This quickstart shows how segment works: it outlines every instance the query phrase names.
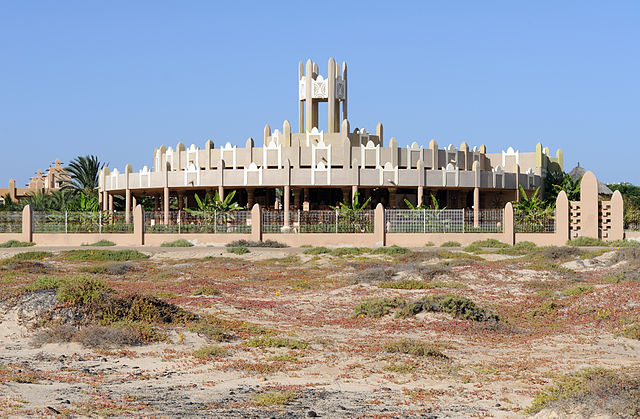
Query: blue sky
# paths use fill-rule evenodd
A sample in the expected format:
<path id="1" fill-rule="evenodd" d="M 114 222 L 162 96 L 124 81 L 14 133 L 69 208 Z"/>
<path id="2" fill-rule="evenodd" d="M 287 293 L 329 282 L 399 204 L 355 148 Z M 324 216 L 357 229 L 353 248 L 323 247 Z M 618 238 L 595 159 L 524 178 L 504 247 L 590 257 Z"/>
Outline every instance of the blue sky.
<path id="1" fill-rule="evenodd" d="M 386 140 L 395 135 L 401 145 L 417 141 L 426 146 L 432 137 L 440 144 L 486 144 L 490 153 L 511 147 L 533 152 L 536 142 L 564 150 L 567 171 L 577 163 L 594 171 L 601 180 L 640 182 L 637 159 L 640 125 L 640 1 L 525 1 L 317 2 L 111 1 L 0 1 L 0 186 L 4 187 L 12 176 L 21 187 L 38 167 L 44 169 L 59 156 L 65 164 L 76 155 L 95 154 L 118 169 L 131 162 L 135 170 L 152 163 L 153 147 L 178 143 L 202 145 L 209 138 L 218 146 L 228 141 L 241 146 L 249 136 L 260 142 L 265 122 L 275 129 L 287 118 L 297 131 L 297 62 L 311 57 L 325 74 L 329 56 L 349 64 L 349 119 L 352 127 L 365 127 L 373 132 L 378 121 L 383 122 Z"/>

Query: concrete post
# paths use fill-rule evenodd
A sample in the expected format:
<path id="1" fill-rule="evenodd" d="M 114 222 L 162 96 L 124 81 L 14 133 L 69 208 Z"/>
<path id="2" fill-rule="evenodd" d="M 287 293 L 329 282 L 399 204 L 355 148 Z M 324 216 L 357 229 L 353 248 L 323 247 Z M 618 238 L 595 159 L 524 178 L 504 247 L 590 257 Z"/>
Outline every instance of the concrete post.
<path id="1" fill-rule="evenodd" d="M 290 197 L 291 193 L 290 186 L 288 185 L 284 185 L 283 190 L 283 194 L 284 216 L 284 226 L 287 230 L 288 229 L 290 225 Z"/>
<path id="2" fill-rule="evenodd" d="M 593 172 L 587 171 L 582 177 L 580 189 L 580 205 L 581 209 L 580 228 L 580 236 L 584 237 L 599 238 L 599 211 L 598 188 L 598 182 L 596 177 Z"/>
<path id="3" fill-rule="evenodd" d="M 560 191 L 556 199 L 555 220 L 555 227 L 556 245 L 564 245 L 570 238 L 570 204 L 565 191 Z"/>
<path id="4" fill-rule="evenodd" d="M 113 200 L 113 196 L 112 194 L 108 194 L 108 209 L 111 215 L 113 213 L 114 205 Z"/>
<path id="5" fill-rule="evenodd" d="M 108 210 L 109 196 L 108 192 L 105 190 L 103 193 L 103 205 L 102 209 L 103 211 L 107 211 Z"/>
<path id="6" fill-rule="evenodd" d="M 310 209 L 309 188 L 304 188 L 303 208 L 303 211 L 309 211 Z"/>
<path id="7" fill-rule="evenodd" d="M 262 218 L 261 209 L 259 204 L 254 204 L 251 210 L 251 241 L 262 241 Z"/>
<path id="8" fill-rule="evenodd" d="M 513 245 L 515 244 L 514 214 L 513 206 L 509 201 L 505 206 L 504 210 L 503 231 L 503 240 L 506 244 Z"/>
<path id="9" fill-rule="evenodd" d="M 22 214 L 22 227 L 21 240 L 25 242 L 33 242 L 33 211 L 31 205 L 27 204 L 23 209 Z"/>
<path id="10" fill-rule="evenodd" d="M 305 66 L 305 131 L 310 132 L 314 126 L 313 113 L 312 84 L 313 80 L 312 76 L 313 68 L 312 60 L 308 59 Z"/>
<path id="11" fill-rule="evenodd" d="M 254 188 L 248 188 L 246 189 L 247 195 L 247 209 L 251 208 L 253 207 L 255 198 L 254 197 L 254 192 L 255 192 Z"/>
<path id="12" fill-rule="evenodd" d="M 330 58 L 328 62 L 328 78 L 327 82 L 328 92 L 328 110 L 327 114 L 328 128 L 328 133 L 333 133 L 339 130 L 338 122 L 336 116 L 336 107 L 340 107 L 335 98 L 336 74 L 336 65 L 334 59 Z"/>
<path id="13" fill-rule="evenodd" d="M 418 186 L 417 195 L 417 206 L 421 206 L 423 204 L 424 196 L 424 186 Z"/>
<path id="14" fill-rule="evenodd" d="M 221 201 L 223 201 L 225 197 L 225 191 L 223 186 L 221 185 L 219 186 L 218 187 L 218 194 Z"/>
<path id="15" fill-rule="evenodd" d="M 184 193 L 181 191 L 179 191 L 178 194 L 178 209 L 179 211 L 183 211 L 184 205 Z"/>
<path id="16" fill-rule="evenodd" d="M 353 185 L 351 189 L 351 199 L 353 200 L 358 192 L 358 187 L 357 185 Z"/>
<path id="17" fill-rule="evenodd" d="M 131 221 L 131 193 L 130 189 L 127 188 L 125 192 L 125 223 L 130 225 Z"/>
<path id="18" fill-rule="evenodd" d="M 615 191 L 611 199 L 611 222 L 612 224 L 609 237 L 610 240 L 620 240 L 624 239 L 624 204 L 622 196 L 619 191 Z"/>
<path id="19" fill-rule="evenodd" d="M 474 224 L 474 228 L 478 228 L 479 226 L 480 204 L 480 191 L 478 187 L 475 187 L 473 193 L 473 206 Z"/>
<path id="20" fill-rule="evenodd" d="M 135 196 L 133 195 L 132 194 L 131 201 L 131 207 L 135 209 L 135 208 L 137 205 L 137 200 Z"/>
<path id="21" fill-rule="evenodd" d="M 168 187 L 164 187 L 163 196 L 163 206 L 164 224 L 167 225 L 169 224 L 170 196 Z"/>
<path id="22" fill-rule="evenodd" d="M 134 228 L 134 235 L 136 244 L 140 245 L 144 245 L 144 237 L 145 233 L 144 229 L 145 225 L 145 221 L 144 217 L 145 217 L 144 211 L 141 205 L 137 205 L 134 210 L 133 216 Z"/>
<path id="23" fill-rule="evenodd" d="M 380 203 L 378 203 L 375 209 L 374 216 L 374 234 L 375 244 L 378 246 L 385 246 L 386 242 L 385 219 L 385 213 L 384 206 Z"/>
<path id="24" fill-rule="evenodd" d="M 12 201 L 16 201 L 17 199 L 16 195 L 17 195 L 15 183 L 16 183 L 14 179 L 10 179 L 9 184 L 9 194 L 10 196 Z"/>

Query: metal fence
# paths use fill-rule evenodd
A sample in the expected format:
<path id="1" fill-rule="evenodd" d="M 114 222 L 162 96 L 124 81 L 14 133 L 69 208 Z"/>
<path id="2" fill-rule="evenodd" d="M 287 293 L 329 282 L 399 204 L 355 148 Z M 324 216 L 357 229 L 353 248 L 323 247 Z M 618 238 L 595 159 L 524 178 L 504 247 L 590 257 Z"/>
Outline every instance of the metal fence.
<path id="1" fill-rule="evenodd" d="M 480 209 L 478 216 L 478 227 L 475 226 L 474 217 L 474 210 L 464 210 L 465 228 L 465 232 L 494 233 L 498 233 L 503 231 L 504 221 L 504 209 Z"/>
<path id="2" fill-rule="evenodd" d="M 516 233 L 555 233 L 555 213 L 538 213 L 530 211 L 520 211 L 514 209 L 514 227 Z"/>
<path id="3" fill-rule="evenodd" d="M 148 233 L 206 233 L 219 234 L 230 233 L 247 234 L 251 233 L 251 211 L 231 211 L 227 212 L 213 211 L 170 211 L 169 216 L 168 223 L 165 225 L 164 212 L 160 211 L 149 211 L 145 213 L 145 231 Z"/>
<path id="4" fill-rule="evenodd" d="M 262 231 L 265 233 L 372 233 L 374 228 L 374 210 L 350 211 L 328 210 L 315 210 L 311 211 L 289 211 L 288 229 L 285 225 L 285 218 L 284 211 L 262 211 Z"/>
<path id="5" fill-rule="evenodd" d="M 425 209 L 421 210 L 401 209 L 387 209 L 385 212 L 385 228 L 387 233 L 459 233 L 464 232 L 464 228 L 465 222 L 463 209 L 447 209 L 439 210 Z"/>
<path id="6" fill-rule="evenodd" d="M 57 211 L 53 212 L 34 212 L 33 217 L 33 233 L 65 233 L 69 234 L 76 233 L 128 233 L 133 232 L 133 223 L 126 223 L 126 214 L 123 212 L 117 212 L 109 213 L 108 211 L 96 212 L 80 212 Z"/>
<path id="7" fill-rule="evenodd" d="M 0 211 L 0 233 L 22 233 L 22 212 L 6 211 Z"/>

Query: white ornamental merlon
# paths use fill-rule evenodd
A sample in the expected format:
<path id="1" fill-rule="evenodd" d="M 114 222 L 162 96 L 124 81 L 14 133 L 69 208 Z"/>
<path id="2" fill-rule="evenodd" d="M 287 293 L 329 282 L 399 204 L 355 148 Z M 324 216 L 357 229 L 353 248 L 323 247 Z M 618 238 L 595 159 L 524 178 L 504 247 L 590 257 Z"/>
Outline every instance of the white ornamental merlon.
<path id="1" fill-rule="evenodd" d="M 515 151 L 512 147 L 508 147 L 507 151 L 502 150 L 502 166 L 506 167 L 506 157 L 509 156 L 515 156 L 515 160 L 516 164 L 519 164 L 519 154 L 520 154 L 519 150 Z"/>
<path id="2" fill-rule="evenodd" d="M 225 157 L 225 153 L 231 153 L 232 155 L 232 168 L 236 170 L 236 165 L 237 147 L 229 142 L 225 142 L 227 143 L 222 147 L 221 145 L 221 157 L 224 162 L 225 162 L 225 166 L 228 162 Z"/>
<path id="3" fill-rule="evenodd" d="M 188 180 L 189 174 L 196 174 L 196 181 L 195 186 L 199 186 L 200 184 L 200 168 L 193 163 L 189 163 L 188 167 L 184 169 L 184 186 L 188 186 Z"/>
<path id="4" fill-rule="evenodd" d="M 312 149 L 312 164 L 311 168 L 312 172 L 312 185 L 315 185 L 315 171 L 323 171 L 327 172 L 327 184 L 330 185 L 331 183 L 331 151 L 332 149 L 331 144 L 327 145 L 324 142 L 323 136 L 317 145 L 313 144 L 311 145 Z M 318 150 L 327 150 L 327 162 L 326 167 L 323 161 L 316 163 L 317 159 L 316 154 Z"/>
<path id="5" fill-rule="evenodd" d="M 455 162 L 455 167 L 459 167 L 458 156 L 458 151 L 453 144 L 449 144 L 449 145 L 445 150 L 446 158 L 446 162 L 449 163 L 451 162 L 451 157 L 449 156 L 453 155 L 453 159 Z"/>
<path id="6" fill-rule="evenodd" d="M 460 171 L 458 166 L 451 163 L 448 163 L 446 166 L 441 169 L 442 177 L 442 186 L 453 186 L 458 187 L 459 185 L 459 173 Z M 454 179 L 454 185 L 447 185 L 447 173 L 453 173 L 455 174 Z"/>
<path id="7" fill-rule="evenodd" d="M 505 186 L 505 179 L 503 166 L 499 165 L 492 169 L 493 181 L 493 188 L 498 187 L 498 176 L 500 176 L 500 187 L 504 188 Z"/>
<path id="8" fill-rule="evenodd" d="M 186 150 L 187 156 L 187 163 L 191 163 L 191 155 L 195 153 L 195 157 L 194 161 L 196 166 L 200 167 L 199 160 L 199 148 L 194 145 L 196 144 L 191 144 L 189 148 Z"/>
<path id="9" fill-rule="evenodd" d="M 474 151 L 474 153 L 479 151 L 477 146 L 474 146 L 472 150 L 473 153 Z"/>
<path id="10" fill-rule="evenodd" d="M 311 146 L 313 140 L 319 137 L 319 142 L 325 143 L 324 142 L 324 132 L 322 131 L 318 131 L 317 127 L 313 127 L 311 131 L 306 131 L 306 146 L 309 147 Z"/>
<path id="11" fill-rule="evenodd" d="M 268 152 L 277 152 L 277 165 L 278 169 L 282 169 L 282 153 L 283 153 L 281 144 L 276 144 L 276 141 L 272 140 L 266 147 L 263 147 L 263 166 L 268 168 Z"/>
<path id="12" fill-rule="evenodd" d="M 527 178 L 527 189 L 531 189 L 534 185 L 535 180 L 533 168 L 529 168 L 526 172 Z"/>
<path id="13" fill-rule="evenodd" d="M 375 145 L 370 139 L 364 147 L 360 142 L 361 156 L 361 169 L 366 167 L 365 161 L 366 155 L 366 150 L 376 150 L 376 160 L 375 167 L 380 168 L 381 153 L 379 144 Z"/>
<path id="14" fill-rule="evenodd" d="M 172 146 L 168 147 L 166 152 L 167 160 L 167 161 L 170 165 L 170 170 L 173 170 L 174 168 L 174 152 Z"/>
<path id="15" fill-rule="evenodd" d="M 391 162 L 386 162 L 384 166 L 383 167 L 378 165 L 379 175 L 379 183 L 380 185 L 384 185 L 384 179 L 385 173 L 389 172 L 393 172 L 394 177 L 393 178 L 393 183 L 398 186 L 399 175 L 398 170 L 398 166 L 394 167 Z"/>
<path id="16" fill-rule="evenodd" d="M 139 186 L 142 187 L 143 183 L 143 176 L 146 176 L 147 180 L 147 187 L 150 187 L 151 181 L 151 173 L 148 167 L 147 166 L 143 166 L 143 167 L 139 172 Z"/>
<path id="17" fill-rule="evenodd" d="M 110 188 L 113 189 L 118 189 L 118 180 L 119 172 L 117 168 L 115 168 L 110 174 Z"/>
<path id="18" fill-rule="evenodd" d="M 317 99 L 324 99 L 328 98 L 328 81 L 323 78 L 322 75 L 318 75 L 316 79 L 312 81 L 312 98 Z"/>
<path id="19" fill-rule="evenodd" d="M 246 166 L 244 169 L 244 186 L 248 185 L 248 174 L 251 173 L 258 173 L 259 181 L 259 185 L 262 185 L 263 181 L 263 178 L 262 167 L 258 167 L 255 162 L 251 162 L 248 168 Z"/>
<path id="20" fill-rule="evenodd" d="M 418 144 L 415 140 L 411 145 L 411 146 L 407 145 L 407 164 L 408 168 L 412 169 L 412 161 L 413 153 L 419 153 L 419 159 L 423 157 L 421 153 L 423 149 L 423 147 L 418 145 Z"/>
<path id="21" fill-rule="evenodd" d="M 299 81 L 299 100 L 305 100 L 306 98 L 306 77 L 302 77 Z"/>
<path id="22" fill-rule="evenodd" d="M 159 149 L 157 149 L 155 155 L 155 164 L 156 170 L 158 170 L 159 171 L 161 167 L 162 155 L 161 150 Z"/>

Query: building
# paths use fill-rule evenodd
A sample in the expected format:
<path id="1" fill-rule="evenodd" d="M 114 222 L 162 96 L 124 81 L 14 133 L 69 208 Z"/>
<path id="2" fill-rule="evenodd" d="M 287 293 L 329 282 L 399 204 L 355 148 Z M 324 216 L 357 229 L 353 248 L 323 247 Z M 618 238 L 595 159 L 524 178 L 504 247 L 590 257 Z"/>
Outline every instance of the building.
<path id="1" fill-rule="evenodd" d="M 30 195 L 38 193 L 49 193 L 60 189 L 64 180 L 69 178 L 66 170 L 62 166 L 59 158 L 57 158 L 52 167 L 51 164 L 44 174 L 39 168 L 35 176 L 33 176 L 26 186 L 26 188 L 17 188 L 16 183 L 14 179 L 10 179 L 8 188 L 0 188 L 0 197 L 10 196 L 13 201 L 16 201 Z"/>
<path id="2" fill-rule="evenodd" d="M 177 198 L 178 209 L 194 205 L 193 195 L 218 192 L 221 196 L 234 189 L 238 203 L 249 208 L 256 203 L 267 209 L 301 210 L 324 209 L 343 200 L 350 200 L 357 191 L 363 200 L 371 197 L 371 208 L 380 202 L 387 208 L 406 208 L 405 199 L 415 205 L 426 203 L 432 193 L 446 208 L 502 208 L 506 202 L 518 199 L 520 185 L 529 191 L 541 186 L 548 170 L 563 170 L 563 153 L 558 149 L 554 156 L 538 142 L 534 152 L 521 152 L 510 147 L 498 153 L 487 153 L 485 145 L 470 147 L 465 141 L 458 147 L 451 145 L 441 148 L 434 139 L 426 145 L 415 142 L 401 148 L 394 137 L 386 140 L 381 123 L 371 132 L 363 128 L 352 128 L 348 119 L 348 83 L 346 62 L 340 65 L 330 58 L 326 76 L 321 75 L 317 64 L 309 60 L 304 64 L 299 62 L 297 87 L 299 106 L 298 131 L 294 132 L 289 121 L 284 121 L 281 129 L 272 130 L 269 124 L 265 126 L 262 144 L 258 145 L 250 137 L 241 148 L 228 142 L 217 147 L 211 139 L 201 148 L 178 143 L 175 148 L 162 146 L 154 150 L 153 167 L 134 172 L 129 164 L 121 171 L 104 168 L 100 176 L 101 205 L 105 209 L 113 209 L 113 195 L 125 196 L 127 214 L 135 204 L 135 199 L 144 196 L 156 196 L 156 208 L 168 213 L 171 200 Z M 325 130 L 318 126 L 318 110 L 327 103 L 328 125 Z"/>

